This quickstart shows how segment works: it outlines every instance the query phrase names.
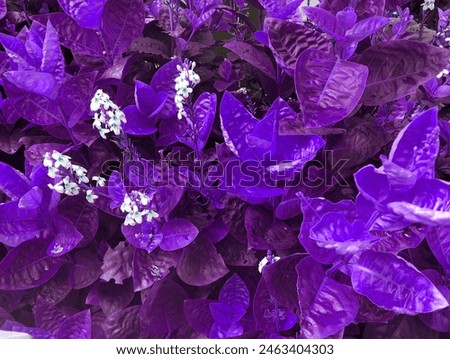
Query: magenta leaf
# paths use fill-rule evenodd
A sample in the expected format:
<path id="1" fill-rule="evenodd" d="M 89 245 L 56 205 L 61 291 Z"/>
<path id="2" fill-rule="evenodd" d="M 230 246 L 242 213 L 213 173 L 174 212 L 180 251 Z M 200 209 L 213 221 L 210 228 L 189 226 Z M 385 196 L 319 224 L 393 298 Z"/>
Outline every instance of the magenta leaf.
<path id="1" fill-rule="evenodd" d="M 412 315 L 419 313 L 429 313 L 443 308 L 448 307 L 449 303 L 427 277 L 417 270 L 413 265 L 402 258 L 390 253 L 386 253 L 366 251 L 360 257 L 356 264 L 353 265 L 352 276 L 352 283 L 355 291 L 366 296 L 379 307 L 401 313 Z"/>

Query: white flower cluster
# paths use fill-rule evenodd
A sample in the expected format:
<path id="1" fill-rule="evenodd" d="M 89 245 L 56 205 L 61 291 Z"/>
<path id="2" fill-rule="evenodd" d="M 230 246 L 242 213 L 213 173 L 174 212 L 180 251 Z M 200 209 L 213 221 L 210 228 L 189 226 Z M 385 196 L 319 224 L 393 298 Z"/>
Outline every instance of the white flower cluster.
<path id="1" fill-rule="evenodd" d="M 47 174 L 50 178 L 54 179 L 58 177 L 61 180 L 55 184 L 48 184 L 49 188 L 59 193 L 74 196 L 79 194 L 81 189 L 80 186 L 90 182 L 89 178 L 86 176 L 87 171 L 84 167 L 77 165 L 71 163 L 71 157 L 62 154 L 54 149 L 52 153 L 48 152 L 44 154 L 43 164 L 47 169 Z M 86 198 L 88 202 L 92 203 L 99 197 L 91 190 L 86 190 Z M 103 178 L 95 175 L 92 179 L 96 182 L 98 186 L 104 186 L 107 181 Z"/>
<path id="2" fill-rule="evenodd" d="M 183 65 L 177 65 L 177 69 L 180 75 L 175 79 L 175 88 L 176 92 L 175 97 L 175 103 L 177 107 L 178 111 L 177 117 L 180 121 L 184 116 L 187 116 L 184 106 L 185 106 L 185 102 L 193 91 L 193 88 L 200 82 L 200 78 L 198 74 L 194 72 L 195 67 L 197 63 L 185 60 Z"/>
<path id="3" fill-rule="evenodd" d="M 137 191 L 133 191 L 129 194 L 125 194 L 125 197 L 120 209 L 123 213 L 127 213 L 124 224 L 127 225 L 133 226 L 137 224 L 141 224 L 144 217 L 147 221 L 151 221 L 155 218 L 159 217 L 158 213 L 150 209 L 146 208 L 150 203 L 153 198 L 144 193 Z"/>
<path id="4" fill-rule="evenodd" d="M 424 11 L 429 10 L 434 10 L 435 6 L 435 0 L 424 0 L 424 2 L 420 5 L 422 6 Z"/>
<path id="5" fill-rule="evenodd" d="M 121 129 L 122 123 L 126 123 L 126 118 L 124 114 L 116 104 L 112 102 L 108 94 L 104 93 L 103 90 L 99 89 L 94 96 L 91 101 L 90 107 L 91 111 L 95 112 L 94 117 L 93 127 L 98 130 L 102 138 L 106 139 L 106 134 L 113 132 L 117 136 L 121 133 Z"/>

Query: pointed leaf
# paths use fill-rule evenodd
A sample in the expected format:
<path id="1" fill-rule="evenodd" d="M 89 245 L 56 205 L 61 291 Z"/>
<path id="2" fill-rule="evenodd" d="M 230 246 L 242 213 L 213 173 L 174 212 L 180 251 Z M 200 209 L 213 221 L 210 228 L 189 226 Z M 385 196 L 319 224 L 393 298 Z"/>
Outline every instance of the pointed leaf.
<path id="1" fill-rule="evenodd" d="M 301 312 L 300 325 L 300 338 L 321 339 L 329 336 L 344 328 L 353 321 L 359 310 L 359 305 L 357 297 L 353 290 L 349 287 L 338 282 L 326 276 L 324 270 L 320 264 L 310 257 L 306 257 L 295 267 L 298 275 L 297 287 Z"/>
<path id="2" fill-rule="evenodd" d="M 35 71 L 8 71 L 4 73 L 6 79 L 21 89 L 34 94 L 39 95 L 51 100 L 55 100 L 57 97 L 57 84 L 55 78 L 52 74 L 39 72 Z"/>
<path id="3" fill-rule="evenodd" d="M 352 277 L 352 283 L 355 291 L 366 296 L 379 307 L 401 313 L 412 315 L 419 313 L 429 313 L 449 306 L 449 304 L 436 287 L 432 284 L 430 280 L 426 277 L 413 266 L 402 258 L 390 253 L 386 253 L 366 251 L 360 257 L 357 263 L 353 266 Z"/>
<path id="4" fill-rule="evenodd" d="M 144 250 L 136 250 L 134 255 L 133 264 L 133 275 L 134 291 L 140 291 L 152 286 L 156 282 L 164 278 L 170 273 L 170 269 L 176 266 L 180 259 L 181 253 L 180 251 L 167 252 L 160 250 L 149 253 Z"/>
<path id="5" fill-rule="evenodd" d="M 3 259 L 0 263 L 0 289 L 5 290 L 18 290 L 34 288 L 42 285 L 51 279 L 58 271 L 60 267 L 64 264 L 64 260 L 61 258 L 48 257 L 46 253 L 46 247 L 42 244 L 36 241 L 27 241 L 12 249 Z"/>
<path id="6" fill-rule="evenodd" d="M 47 26 L 45 37 L 43 45 L 43 56 L 41 68 L 41 71 L 48 73 L 53 75 L 59 88 L 62 85 L 64 77 L 65 70 L 64 63 L 64 58 L 60 46 L 58 34 L 53 26 L 49 20 Z"/>
<path id="7" fill-rule="evenodd" d="M 0 162 L 0 190 L 7 195 L 11 200 L 17 200 L 31 190 L 31 185 L 29 180 L 19 171 L 15 169 L 6 163 Z"/>
<path id="8" fill-rule="evenodd" d="M 153 90 L 159 92 L 163 92 L 167 93 L 167 98 L 164 106 L 159 115 L 164 118 L 168 118 L 174 116 L 177 111 L 176 105 L 174 100 L 176 92 L 175 87 L 175 79 L 180 75 L 177 69 L 177 65 L 182 65 L 180 57 L 176 57 L 176 58 L 170 61 L 159 68 L 154 75 L 151 81 L 150 85 Z"/>
<path id="9" fill-rule="evenodd" d="M 214 319 L 211 314 L 210 305 L 214 301 L 206 299 L 186 299 L 184 302 L 184 314 L 190 326 L 198 332 L 205 336 L 209 336 L 212 327 L 214 323 Z"/>
<path id="10" fill-rule="evenodd" d="M 224 304 L 230 309 L 225 315 L 227 318 L 224 323 L 222 315 L 221 322 L 218 321 L 212 310 L 213 317 L 216 318 L 216 322 L 223 324 L 232 324 L 237 323 L 245 314 L 249 306 L 250 302 L 250 296 L 249 291 L 245 283 L 236 273 L 226 281 L 219 294 L 219 303 Z"/>
<path id="11" fill-rule="evenodd" d="M 74 248 L 80 243 L 83 238 L 83 236 L 77 229 L 71 220 L 64 216 L 55 214 L 52 216 L 52 220 L 55 226 L 56 233 L 54 238 L 48 248 L 47 252 L 49 256 L 61 256 L 70 251 Z"/>
<path id="12" fill-rule="evenodd" d="M 161 335 L 165 336 L 173 333 L 186 322 L 183 313 L 183 302 L 188 296 L 184 289 L 176 283 L 166 279 L 156 284 L 151 288 L 147 297 L 141 307 L 141 320 L 143 328 L 148 332 L 155 335 Z"/>
<path id="13" fill-rule="evenodd" d="M 141 330 L 140 315 L 141 305 L 135 305 L 116 312 L 108 316 L 102 326 L 105 331 L 106 335 L 108 339 L 145 339 Z"/>
<path id="14" fill-rule="evenodd" d="M 93 283 L 99 278 L 102 273 L 101 268 L 101 263 L 97 256 L 90 252 L 86 251 L 80 251 L 74 254 L 74 259 L 75 263 L 71 269 L 68 280 L 72 288 L 77 289 L 81 289 L 89 286 Z"/>
<path id="15" fill-rule="evenodd" d="M 225 141 L 229 149 L 238 157 L 243 158 L 249 153 L 250 149 L 246 142 L 246 135 L 251 134 L 258 122 L 249 111 L 245 108 L 243 104 L 234 97 L 231 93 L 226 92 L 223 96 L 220 108 L 221 126 Z"/>
<path id="16" fill-rule="evenodd" d="M 63 321 L 66 317 L 59 309 L 41 297 L 38 297 L 35 305 L 33 309 L 34 317 L 36 326 L 42 329 L 51 333 L 55 333 Z"/>
<path id="17" fill-rule="evenodd" d="M 221 256 L 217 252 L 215 247 L 207 239 L 199 238 L 183 249 L 183 253 L 179 263 L 176 269 L 178 275 L 186 284 L 197 286 L 204 286 L 212 283 L 226 275 L 229 271 L 225 265 Z"/>
<path id="18" fill-rule="evenodd" d="M 366 88 L 364 92 L 362 100 L 364 104 L 372 106 L 395 100 L 412 93 L 421 85 L 440 72 L 446 66 L 449 55 L 448 50 L 420 42 L 405 40 L 393 40 L 374 45 L 368 48 L 362 55 L 359 62 L 369 68 L 369 73 Z M 404 56 L 405 52 L 411 54 L 411 56 Z"/>
<path id="19" fill-rule="evenodd" d="M 430 248 L 438 261 L 447 273 L 450 273 L 450 227 L 432 227 L 426 237 Z"/>
<path id="20" fill-rule="evenodd" d="M 97 30 L 101 29 L 100 28 L 103 9 L 107 1 L 108 0 L 84 0 L 73 2 L 75 1 L 63 0 L 58 0 L 59 4 L 66 14 L 70 16 L 77 22 L 80 27 Z"/>
<path id="21" fill-rule="evenodd" d="M 23 242 L 32 239 L 41 232 L 40 231 L 46 228 L 46 224 L 44 222 L 41 214 L 38 209 L 23 209 L 19 208 L 18 203 L 11 201 L 11 202 L 0 204 L 0 242 L 12 247 L 16 247 Z"/>
<path id="22" fill-rule="evenodd" d="M 264 51 L 254 46 L 241 41 L 235 40 L 231 40 L 222 46 L 234 52 L 243 60 L 249 63 L 268 76 L 272 79 L 276 79 L 276 75 L 274 67 L 271 60 Z"/>
<path id="23" fill-rule="evenodd" d="M 265 23 L 273 52 L 278 64 L 284 68 L 293 77 L 296 61 L 302 52 L 309 48 L 315 48 L 326 53 L 331 53 L 332 49 L 332 45 L 327 36 L 304 26 L 293 22 L 271 18 L 266 18 Z"/>
<path id="24" fill-rule="evenodd" d="M 183 248 L 190 244 L 197 236 L 199 232 L 197 228 L 189 220 L 181 218 L 175 218 L 165 223 L 162 229 L 163 238 L 161 243 L 160 248 L 166 251 L 172 251 Z"/>
<path id="25" fill-rule="evenodd" d="M 389 156 L 389 160 L 409 171 L 416 173 L 418 178 L 424 176 L 428 178 L 434 177 L 434 163 L 437 157 L 439 150 L 439 139 L 438 112 L 436 106 L 424 112 L 417 117 L 400 132 L 393 144 Z"/>
<path id="26" fill-rule="evenodd" d="M 114 1 L 108 1 L 104 7 L 101 28 L 107 52 L 112 55 L 118 55 L 128 50 L 133 40 L 140 36 L 145 25 L 144 20 L 145 11 L 143 3 L 141 0 L 116 0 Z"/>
<path id="27" fill-rule="evenodd" d="M 91 315 L 90 310 L 85 310 L 65 319 L 58 330 L 55 334 L 56 338 L 61 339 L 91 339 Z"/>
<path id="28" fill-rule="evenodd" d="M 86 298 L 86 304 L 93 305 L 98 305 L 106 316 L 108 316 L 127 307 L 133 299 L 134 295 L 132 285 L 130 280 L 127 280 L 121 285 L 110 282 L 97 282 L 91 287 L 88 295 Z"/>
<path id="29" fill-rule="evenodd" d="M 363 93 L 368 73 L 367 67 L 362 65 L 343 60 L 337 59 L 333 56 L 316 49 L 308 49 L 301 54 L 296 64 L 295 73 L 295 81 L 296 91 L 301 104 L 305 125 L 307 127 L 319 127 L 331 125 L 341 120 L 348 115 L 355 108 Z"/>

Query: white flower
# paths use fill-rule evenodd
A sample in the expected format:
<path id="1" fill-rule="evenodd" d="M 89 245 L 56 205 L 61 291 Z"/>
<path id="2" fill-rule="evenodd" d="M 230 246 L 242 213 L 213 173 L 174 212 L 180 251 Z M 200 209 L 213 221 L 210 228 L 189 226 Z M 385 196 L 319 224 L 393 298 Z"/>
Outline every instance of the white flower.
<path id="1" fill-rule="evenodd" d="M 86 200 L 90 203 L 94 203 L 94 201 L 99 197 L 95 194 L 94 194 L 92 190 L 87 190 L 86 193 Z"/>
<path id="2" fill-rule="evenodd" d="M 64 189 L 65 189 L 64 193 L 70 196 L 78 195 L 80 190 L 80 188 L 77 183 L 71 181 L 68 175 L 63 179 Z"/>
<path id="3" fill-rule="evenodd" d="M 263 267 L 269 264 L 270 264 L 268 259 L 266 255 L 259 263 L 258 266 L 258 270 L 261 274 L 262 272 Z M 280 257 L 276 256 L 272 258 L 272 263 L 276 262 L 281 259 L 280 258 Z"/>
<path id="4" fill-rule="evenodd" d="M 92 180 L 96 182 L 98 186 L 102 187 L 105 186 L 106 182 L 106 179 L 100 176 L 94 176 L 93 175 Z"/>
<path id="5" fill-rule="evenodd" d="M 125 226 L 130 225 L 130 226 L 134 226 L 136 223 L 132 217 L 132 215 L 130 214 L 128 214 L 125 219 L 124 224 Z"/>
<path id="6" fill-rule="evenodd" d="M 434 10 L 435 6 L 435 0 L 425 0 L 423 1 L 425 2 L 420 5 L 422 6 L 424 11 L 429 10 Z"/>
<path id="7" fill-rule="evenodd" d="M 78 179 L 79 183 L 83 182 L 84 183 L 89 183 L 89 180 L 87 176 L 86 175 L 87 171 L 84 167 L 76 165 L 72 165 L 72 169 L 75 175 Z"/>
<path id="8" fill-rule="evenodd" d="M 53 249 L 51 251 L 52 254 L 58 254 L 62 252 L 64 248 L 59 244 L 58 244 L 56 245 L 55 245 Z"/>
<path id="9" fill-rule="evenodd" d="M 51 156 L 55 161 L 54 167 L 58 168 L 61 166 L 67 169 L 70 168 L 71 165 L 70 160 L 71 158 L 69 156 L 65 155 L 63 155 L 57 151 L 54 150 Z"/>
<path id="10" fill-rule="evenodd" d="M 49 168 L 48 166 L 48 171 L 47 173 L 48 177 L 52 178 L 52 179 L 56 178 L 57 172 L 58 174 L 58 169 L 56 167 L 50 166 Z"/>
<path id="11" fill-rule="evenodd" d="M 149 213 L 147 215 L 147 221 L 151 221 L 155 218 L 158 218 L 159 216 L 160 215 L 156 212 L 152 210 L 149 210 Z"/>
<path id="12" fill-rule="evenodd" d="M 49 152 L 46 152 L 44 155 L 43 165 L 46 167 L 50 167 L 53 166 L 53 162 L 51 158 L 51 156 Z"/>
<path id="13" fill-rule="evenodd" d="M 58 182 L 58 183 L 54 185 L 50 184 L 48 184 L 48 186 L 50 189 L 62 194 L 63 192 L 64 194 L 64 191 L 63 182 L 62 181 Z"/>
<path id="14" fill-rule="evenodd" d="M 143 206 L 147 206 L 149 203 L 150 199 L 147 195 L 143 194 L 141 194 L 141 196 L 140 201 Z"/>

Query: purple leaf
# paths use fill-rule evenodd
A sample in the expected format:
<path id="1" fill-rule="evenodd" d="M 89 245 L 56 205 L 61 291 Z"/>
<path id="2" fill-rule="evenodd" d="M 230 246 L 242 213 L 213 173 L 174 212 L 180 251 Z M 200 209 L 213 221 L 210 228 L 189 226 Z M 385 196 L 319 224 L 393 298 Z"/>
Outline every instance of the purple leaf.
<path id="1" fill-rule="evenodd" d="M 276 79 L 276 75 L 274 67 L 271 60 L 264 51 L 254 46 L 241 41 L 235 40 L 231 40 L 222 46 L 234 52 L 243 60 L 249 63 L 253 66 L 272 79 Z"/>
<path id="2" fill-rule="evenodd" d="M 155 335 L 161 335 L 166 336 L 175 333 L 180 326 L 184 325 L 185 321 L 183 310 L 183 302 L 188 296 L 184 289 L 176 283 L 166 279 L 156 284 L 150 289 L 147 297 L 141 307 L 141 320 L 143 328 L 148 332 Z"/>
<path id="3" fill-rule="evenodd" d="M 116 312 L 112 314 L 107 317 L 105 322 L 102 323 L 102 326 L 105 331 L 106 335 L 108 339 L 135 339 L 144 338 L 141 331 L 140 317 L 141 305 L 135 305 Z"/>
<path id="4" fill-rule="evenodd" d="M 295 65 L 298 58 L 302 52 L 309 48 L 315 48 L 327 53 L 332 53 L 332 45 L 327 36 L 304 26 L 293 22 L 281 20 L 274 18 L 266 18 L 264 23 L 267 30 L 270 41 L 270 45 L 273 51 L 278 64 L 284 68 L 290 76 L 294 76 Z"/>
<path id="5" fill-rule="evenodd" d="M 46 253 L 46 246 L 36 241 L 27 241 L 12 249 L 3 259 L 0 263 L 0 289 L 5 290 L 19 290 L 39 287 L 48 281 L 57 273 L 59 269 L 64 263 L 63 258 L 48 257 Z"/>
<path id="6" fill-rule="evenodd" d="M 317 261 L 324 264 L 332 264 L 336 259 L 335 253 L 318 246 L 316 242 L 310 236 L 310 229 L 321 220 L 324 214 L 331 212 L 341 213 L 347 216 L 351 214 L 354 210 L 354 206 L 353 202 L 346 200 L 341 201 L 337 203 L 333 203 L 323 198 L 307 198 L 302 195 L 301 198 L 301 207 L 303 215 L 303 221 L 300 230 L 299 238 L 300 242 L 312 257 Z"/>
<path id="7" fill-rule="evenodd" d="M 447 64 L 449 53 L 447 49 L 442 49 L 428 44 L 406 40 L 392 40 L 374 45 L 367 49 L 362 55 L 359 62 L 369 68 L 369 73 L 365 90 L 362 99 L 364 104 L 372 106 L 395 100 L 410 94 L 415 91 L 417 87 L 424 83 L 441 71 Z M 404 57 L 404 53 L 409 53 L 411 56 Z"/>
<path id="8" fill-rule="evenodd" d="M 450 226 L 450 185 L 446 182 L 439 180 L 421 178 L 410 191 L 388 203 L 387 207 L 395 214 L 401 216 L 405 220 L 411 222 L 434 226 L 440 225 L 445 226 Z"/>
<path id="9" fill-rule="evenodd" d="M 198 230 L 189 220 L 181 218 L 175 218 L 165 223 L 162 229 L 163 238 L 161 243 L 160 248 L 166 251 L 172 251 L 180 249 L 185 247 L 191 243 L 197 236 L 199 232 Z"/>
<path id="10" fill-rule="evenodd" d="M 203 92 L 198 98 L 194 104 L 193 109 L 193 119 L 192 117 L 193 129 L 187 123 L 183 133 L 182 131 L 178 137 L 179 141 L 185 144 L 195 150 L 201 152 L 205 146 L 210 134 L 213 124 L 216 112 L 217 98 L 215 94 L 211 94 L 207 92 Z"/>
<path id="11" fill-rule="evenodd" d="M 407 170 L 416 174 L 417 178 L 423 177 L 430 178 L 434 177 L 434 163 L 437 157 L 439 150 L 439 141 L 438 112 L 436 106 L 424 112 L 417 117 L 401 131 L 393 143 L 389 156 L 389 160 Z"/>
<path id="12" fill-rule="evenodd" d="M 303 13 L 320 29 L 329 35 L 336 39 L 340 39 L 343 35 L 344 29 L 337 20 L 335 16 L 330 12 L 320 8 L 315 7 L 306 6 L 302 8 Z"/>
<path id="13" fill-rule="evenodd" d="M 142 1 L 138 0 L 115 0 L 113 1 L 108 1 L 104 8 L 101 27 L 103 38 L 106 45 L 107 52 L 111 55 L 119 55 L 128 50 L 133 40 L 141 35 L 144 25 L 144 21 L 145 9 Z"/>
<path id="14" fill-rule="evenodd" d="M 108 316 L 127 307 L 134 298 L 134 293 L 130 280 L 124 282 L 124 284 L 120 285 L 109 282 L 98 282 L 91 286 L 88 296 L 86 298 L 86 304 L 93 305 L 98 305 L 106 316 Z"/>
<path id="15" fill-rule="evenodd" d="M 7 203 L 0 204 L 0 242 L 10 246 L 14 247 L 25 241 L 32 239 L 41 232 L 40 231 L 46 228 L 45 223 L 39 210 L 37 209 L 20 209 L 17 202 L 9 202 Z"/>
<path id="16" fill-rule="evenodd" d="M 97 256 L 87 251 L 80 251 L 74 254 L 74 260 L 75 262 L 69 273 L 68 281 L 72 288 L 77 289 L 81 289 L 89 286 L 95 282 L 99 278 L 102 273 L 101 268 L 101 263 L 97 257 Z"/>
<path id="17" fill-rule="evenodd" d="M 40 207 L 42 203 L 43 197 L 43 192 L 39 187 L 35 186 L 26 193 L 21 197 L 18 203 L 18 207 L 21 209 L 36 209 Z"/>
<path id="18" fill-rule="evenodd" d="M 359 310 L 359 305 L 357 297 L 351 288 L 338 282 L 326 276 L 323 267 L 311 258 L 307 256 L 295 267 L 298 275 L 297 287 L 301 312 L 300 319 L 300 338 L 321 339 L 334 334 L 344 328 L 354 320 Z"/>
<path id="19" fill-rule="evenodd" d="M 46 24 L 49 19 L 59 35 L 59 39 L 62 45 L 70 49 L 75 53 L 90 56 L 99 57 L 103 57 L 103 47 L 101 39 L 97 32 L 91 29 L 86 29 L 79 26 L 72 18 L 61 12 L 57 13 L 52 13 L 44 15 L 37 15 L 33 16 L 33 19 L 41 23 Z"/>
<path id="20" fill-rule="evenodd" d="M 229 271 L 225 265 L 221 256 L 217 252 L 213 244 L 212 244 L 206 239 L 199 237 L 187 247 L 183 249 L 183 253 L 179 263 L 176 269 L 177 273 L 183 282 L 190 285 L 197 286 L 204 286 L 212 283 L 226 275 Z"/>
<path id="21" fill-rule="evenodd" d="M 371 247 L 373 243 L 380 239 L 370 234 L 365 228 L 365 223 L 359 220 L 357 220 L 352 223 L 348 221 L 343 213 L 330 212 L 325 214 L 317 224 L 310 229 L 310 237 L 315 240 L 318 246 L 335 252 L 337 255 L 342 256 L 351 255 Z"/>
<path id="22" fill-rule="evenodd" d="M 97 72 L 91 72 L 89 73 L 79 74 L 70 78 L 71 79 L 66 80 L 62 88 L 59 100 L 67 120 L 69 127 L 75 126 L 82 118 L 84 114 L 89 107 L 89 103 L 94 94 L 94 83 Z"/>
<path id="23" fill-rule="evenodd" d="M 78 24 L 81 27 L 90 29 L 99 30 L 100 28 L 103 10 L 105 5 L 108 0 L 82 0 L 77 2 L 66 0 L 58 0 L 59 4 L 66 14 L 73 18 Z"/>
<path id="24" fill-rule="evenodd" d="M 144 249 L 149 253 L 150 253 L 158 247 L 163 239 L 163 235 L 160 232 L 159 227 L 155 223 L 151 222 L 144 221 L 141 225 L 130 226 L 126 226 L 122 223 L 121 229 L 124 236 L 134 247 Z"/>
<path id="25" fill-rule="evenodd" d="M 6 16 L 7 12 L 7 1 L 5 0 L 1 0 L 0 3 L 0 19 L 4 18 Z"/>
<path id="26" fill-rule="evenodd" d="M 161 117 L 166 119 L 175 115 L 177 111 L 175 103 L 175 96 L 176 92 L 175 87 L 175 80 L 179 75 L 177 68 L 178 64 L 180 67 L 182 64 L 180 57 L 176 57 L 176 58 L 167 63 L 160 67 L 154 75 L 151 81 L 150 85 L 153 90 L 159 92 L 167 92 L 167 99 L 163 108 L 160 113 Z"/>
<path id="27" fill-rule="evenodd" d="M 296 92 L 300 101 L 306 127 L 318 127 L 331 125 L 341 120 L 348 115 L 355 108 L 363 93 L 367 77 L 368 71 L 367 67 L 347 61 L 338 59 L 317 49 L 308 49 L 301 54 L 296 64 L 295 77 Z"/>
<path id="28" fill-rule="evenodd" d="M 277 302 L 268 290 L 264 278 L 261 278 L 256 290 L 253 301 L 253 312 L 256 323 L 262 329 L 270 333 L 279 333 L 282 331 L 291 329 L 297 322 L 297 318 L 296 315 Z"/>
<path id="29" fill-rule="evenodd" d="M 143 250 L 136 250 L 134 255 L 133 264 L 133 275 L 134 291 L 140 291 L 150 287 L 156 282 L 162 279 L 168 275 L 171 268 L 176 266 L 180 259 L 181 253 L 176 251 L 172 252 L 167 252 L 159 250 L 149 253 Z"/>
<path id="30" fill-rule="evenodd" d="M 61 50 L 57 32 L 49 20 L 47 23 L 47 27 L 42 52 L 43 50 L 43 55 L 41 67 L 41 71 L 53 75 L 55 80 L 58 87 L 61 87 L 64 77 L 65 71 L 64 62 L 64 58 Z"/>
<path id="31" fill-rule="evenodd" d="M 31 185 L 29 180 L 19 171 L 15 169 L 6 163 L 0 162 L 0 190 L 7 195 L 11 200 L 17 200 L 31 190 Z"/>
<path id="32" fill-rule="evenodd" d="M 47 253 L 50 256 L 61 256 L 70 251 L 74 248 L 80 243 L 83 238 L 83 236 L 77 229 L 71 220 L 64 216 L 59 215 L 55 213 L 52 217 L 53 224 L 54 224 L 56 233 L 50 245 L 48 246 Z"/>
<path id="33" fill-rule="evenodd" d="M 12 83 L 21 89 L 34 94 L 42 96 L 50 100 L 55 100 L 57 97 L 57 84 L 55 78 L 52 74 L 34 71 L 25 71 L 8 71 L 4 73 L 5 78 Z"/>
<path id="34" fill-rule="evenodd" d="M 237 274 L 233 274 L 227 281 L 222 288 L 219 295 L 219 303 L 214 303 L 210 304 L 211 312 L 216 322 L 222 325 L 228 325 L 237 323 L 245 315 L 250 303 L 250 295 L 247 286 Z M 224 306 L 228 310 L 216 310 L 220 305 Z"/>
<path id="35" fill-rule="evenodd" d="M 230 150 L 237 156 L 241 158 L 245 158 L 245 156 L 249 154 L 250 149 L 246 142 L 246 135 L 251 134 L 258 122 L 250 112 L 245 108 L 243 104 L 239 101 L 229 92 L 225 92 L 223 96 L 220 108 L 221 126 L 225 142 Z"/>
<path id="36" fill-rule="evenodd" d="M 210 336 L 211 329 L 214 323 L 214 319 L 211 314 L 210 305 L 214 301 L 206 299 L 186 299 L 184 302 L 184 314 L 190 326 L 198 332 L 206 336 Z"/>
<path id="37" fill-rule="evenodd" d="M 95 236 L 99 227 L 99 216 L 97 208 L 93 205 L 89 203 L 81 196 L 74 197 L 67 197 L 58 204 L 59 213 L 72 221 L 78 232 L 82 234 L 83 238 L 79 244 L 82 246 L 90 242 Z"/>
<path id="38" fill-rule="evenodd" d="M 38 297 L 33 311 L 35 320 L 36 326 L 50 333 L 55 333 L 58 329 L 63 321 L 66 317 L 59 309 L 41 297 Z"/>
<path id="39" fill-rule="evenodd" d="M 438 261 L 447 273 L 450 273 L 450 227 L 432 227 L 426 237 L 429 246 Z"/>
<path id="40" fill-rule="evenodd" d="M 135 97 L 136 105 L 141 113 L 148 117 L 154 118 L 161 110 L 164 106 L 167 99 L 167 94 L 164 92 L 160 92 L 156 93 L 151 86 L 144 83 L 140 81 L 136 81 L 135 93 Z"/>
<path id="41" fill-rule="evenodd" d="M 363 20 L 356 23 L 353 27 L 346 31 L 345 36 L 345 41 L 352 42 L 358 42 L 362 40 L 368 36 L 380 30 L 390 22 L 390 18 L 375 16 L 377 17 L 371 17 Z"/>
<path id="42" fill-rule="evenodd" d="M 55 334 L 55 337 L 59 339 L 91 339 L 91 315 L 90 310 L 85 310 L 65 319 L 58 330 Z"/>
<path id="43" fill-rule="evenodd" d="M 352 276 L 352 283 L 355 291 L 366 296 L 379 307 L 401 313 L 412 315 L 419 313 L 429 313 L 449 306 L 447 301 L 429 279 L 427 278 L 412 265 L 400 257 L 393 254 L 369 251 L 365 251 L 360 257 L 356 264 L 353 265 Z"/>
<path id="44" fill-rule="evenodd" d="M 135 251 L 134 247 L 129 245 L 125 242 L 120 242 L 114 249 L 108 248 L 104 256 L 103 263 L 102 267 L 103 273 L 100 278 L 106 281 L 112 279 L 118 284 L 122 284 L 124 279 L 128 278 L 132 276 L 133 270 L 133 256 Z"/>
<path id="45" fill-rule="evenodd" d="M 297 279 L 297 273 L 295 267 L 305 255 L 299 254 L 295 254 L 282 258 L 274 263 L 263 267 L 262 276 L 264 279 L 268 290 L 275 300 L 290 311 L 294 313 L 298 312 L 298 294 L 296 289 Z"/>
<path id="46" fill-rule="evenodd" d="M 268 14 L 268 16 L 281 19 L 285 19 L 293 15 L 302 2 L 304 0 L 295 0 L 288 2 L 285 0 L 259 0 L 259 3 L 264 7 Z"/>

